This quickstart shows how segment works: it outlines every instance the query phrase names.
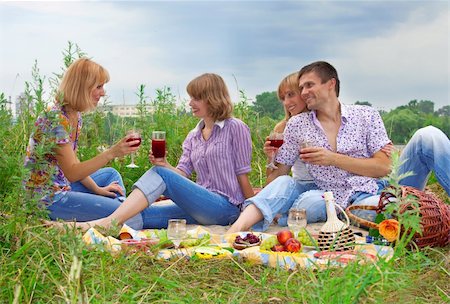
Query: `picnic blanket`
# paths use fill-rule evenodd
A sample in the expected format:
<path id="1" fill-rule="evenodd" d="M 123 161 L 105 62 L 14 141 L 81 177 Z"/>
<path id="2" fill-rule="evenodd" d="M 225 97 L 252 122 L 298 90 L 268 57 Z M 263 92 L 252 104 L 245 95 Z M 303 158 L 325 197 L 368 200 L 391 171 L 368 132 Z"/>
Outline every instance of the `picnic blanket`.
<path id="1" fill-rule="evenodd" d="M 252 247 L 242 250 L 236 250 L 231 246 L 237 235 L 245 236 L 247 232 L 242 232 L 230 234 L 211 234 L 201 226 L 196 226 L 195 228 L 188 230 L 188 238 L 193 239 L 209 239 L 207 243 L 197 245 L 192 247 L 176 249 L 166 248 L 162 248 L 157 251 L 155 258 L 166 260 L 172 260 L 182 258 L 190 259 L 201 258 L 235 258 L 239 261 L 265 265 L 271 267 L 279 267 L 291 270 L 298 268 L 322 268 L 332 266 L 344 266 L 350 262 L 355 261 L 360 263 L 375 262 L 381 259 L 390 259 L 393 255 L 393 249 L 389 246 L 382 246 L 365 243 L 365 238 L 357 238 L 354 250 L 342 252 L 331 252 L 319 251 L 314 248 L 304 248 L 300 253 L 261 251 L 259 246 Z M 156 245 L 164 230 L 149 229 L 137 231 L 130 228 L 125 225 L 121 230 L 131 235 L 132 239 L 124 240 L 120 240 L 111 236 L 104 236 L 94 228 L 90 228 L 83 236 L 83 241 L 87 244 L 91 245 L 100 244 L 107 250 L 114 252 L 118 252 L 132 248 L 136 249 L 133 243 L 144 245 L 144 249 L 147 248 L 141 241 L 150 241 L 150 245 Z M 254 233 L 263 240 L 273 235 L 265 233 Z M 139 248 L 133 252 L 141 251 Z"/>

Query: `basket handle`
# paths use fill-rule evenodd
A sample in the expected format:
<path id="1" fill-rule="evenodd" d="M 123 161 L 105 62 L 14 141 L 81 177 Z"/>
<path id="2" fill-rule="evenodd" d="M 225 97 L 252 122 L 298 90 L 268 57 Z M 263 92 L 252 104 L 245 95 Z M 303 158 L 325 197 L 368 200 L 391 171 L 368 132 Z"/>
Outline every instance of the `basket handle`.
<path id="1" fill-rule="evenodd" d="M 335 203 L 335 207 L 337 207 L 344 215 L 346 219 L 347 224 L 346 222 L 347 227 L 351 226 L 350 225 L 350 221 L 348 216 L 345 211 L 340 205 L 336 204 Z"/>
<path id="2" fill-rule="evenodd" d="M 358 217 L 351 212 L 351 210 L 359 210 L 357 209 L 366 210 L 375 210 L 375 212 L 378 208 L 377 206 L 373 206 L 355 205 L 350 205 L 346 210 L 344 213 L 355 222 L 360 224 L 369 228 L 378 229 L 378 224 Z"/>

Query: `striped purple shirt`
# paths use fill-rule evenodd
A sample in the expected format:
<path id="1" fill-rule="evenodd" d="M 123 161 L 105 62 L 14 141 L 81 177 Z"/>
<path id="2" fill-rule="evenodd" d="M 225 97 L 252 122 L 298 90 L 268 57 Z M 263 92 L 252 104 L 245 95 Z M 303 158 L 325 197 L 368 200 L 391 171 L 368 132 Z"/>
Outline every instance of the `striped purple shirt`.
<path id="1" fill-rule="evenodd" d="M 183 153 L 178 163 L 177 168 L 183 171 L 189 176 L 195 171 L 197 184 L 211 191 L 227 197 L 230 202 L 235 205 L 240 205 L 245 199 L 237 179 L 237 176 L 251 172 L 251 165 L 252 145 L 250 132 L 248 126 L 240 120 L 235 118 L 230 118 L 223 121 L 217 121 L 214 126 L 211 136 L 208 140 L 204 140 L 201 131 L 204 126 L 204 120 L 200 121 L 197 125 L 188 135 L 183 143 Z"/>
<path id="2" fill-rule="evenodd" d="M 337 153 L 344 154 L 356 158 L 369 158 L 384 146 L 390 142 L 382 120 L 378 112 L 371 107 L 354 105 L 341 105 L 341 125 L 337 135 Z M 308 170 L 317 186 L 322 190 L 333 191 L 337 203 L 345 208 L 351 195 L 358 191 L 376 194 L 378 189 L 375 178 L 357 175 L 336 167 L 307 164 Z M 328 140 L 315 112 L 313 111 L 307 113 L 303 113 L 293 117 L 289 120 L 284 133 L 284 143 L 277 154 L 276 161 L 283 164 L 292 165 L 299 156 L 299 146 L 304 141 L 308 141 L 317 146 L 331 150 Z"/>

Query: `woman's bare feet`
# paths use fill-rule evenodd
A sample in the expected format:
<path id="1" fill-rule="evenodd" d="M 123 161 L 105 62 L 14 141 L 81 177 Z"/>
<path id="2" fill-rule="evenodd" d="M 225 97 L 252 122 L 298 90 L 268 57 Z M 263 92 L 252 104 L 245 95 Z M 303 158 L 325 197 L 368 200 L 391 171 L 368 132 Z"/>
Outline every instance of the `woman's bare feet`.
<path id="1" fill-rule="evenodd" d="M 68 229 L 78 229 L 84 232 L 88 230 L 93 227 L 99 226 L 107 228 L 111 225 L 104 226 L 106 225 L 102 225 L 102 220 L 104 221 L 105 219 L 98 219 L 100 220 L 96 220 L 88 222 L 77 222 L 67 221 L 69 222 L 53 221 L 43 220 L 44 226 L 48 227 L 52 227 L 62 231 L 66 231 Z"/>

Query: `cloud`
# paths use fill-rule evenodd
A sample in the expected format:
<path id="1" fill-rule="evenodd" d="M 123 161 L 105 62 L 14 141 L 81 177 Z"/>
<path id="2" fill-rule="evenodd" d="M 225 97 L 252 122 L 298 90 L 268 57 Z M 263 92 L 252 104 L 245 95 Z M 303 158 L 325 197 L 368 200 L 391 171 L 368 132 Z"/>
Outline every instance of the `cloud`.
<path id="1" fill-rule="evenodd" d="M 238 99 L 236 84 L 252 98 L 265 91 L 274 91 L 284 76 L 315 60 L 328 60 L 337 67 L 342 79 L 342 101 L 350 103 L 359 100 L 367 100 L 380 107 L 395 106 L 407 103 L 411 99 L 430 99 L 441 106 L 448 101 L 448 69 L 448 33 L 448 5 L 441 2 L 324 1 L 319 3 L 310 1 L 181 1 L 97 2 L 53 2 L 49 5 L 43 2 L 0 2 L 0 34 L 7 47 L 0 48 L 0 91 L 9 94 L 18 94 L 24 81 L 30 79 L 32 65 L 36 58 L 43 75 L 52 76 L 52 72 L 59 72 L 62 64 L 62 52 L 67 46 L 67 40 L 75 42 L 90 56 L 110 71 L 111 79 L 106 88 L 113 102 L 121 102 L 124 95 L 127 102 L 134 102 L 138 84 L 145 84 L 150 96 L 157 87 L 170 86 L 184 98 L 186 83 L 203 72 L 214 72 L 223 76 L 230 88 L 234 100 Z"/>
<path id="2" fill-rule="evenodd" d="M 449 104 L 448 96 L 449 64 L 449 49 L 448 45 L 449 37 L 448 11 L 444 10 L 436 14 L 428 14 L 422 8 L 412 11 L 408 19 L 389 28 L 389 32 L 382 35 L 358 39 L 336 48 L 335 62 L 340 68 L 343 87 L 343 93 L 351 103 L 357 100 L 366 100 L 372 103 L 388 109 L 395 106 L 406 104 L 413 99 L 421 99 L 434 101 L 437 108 Z"/>

